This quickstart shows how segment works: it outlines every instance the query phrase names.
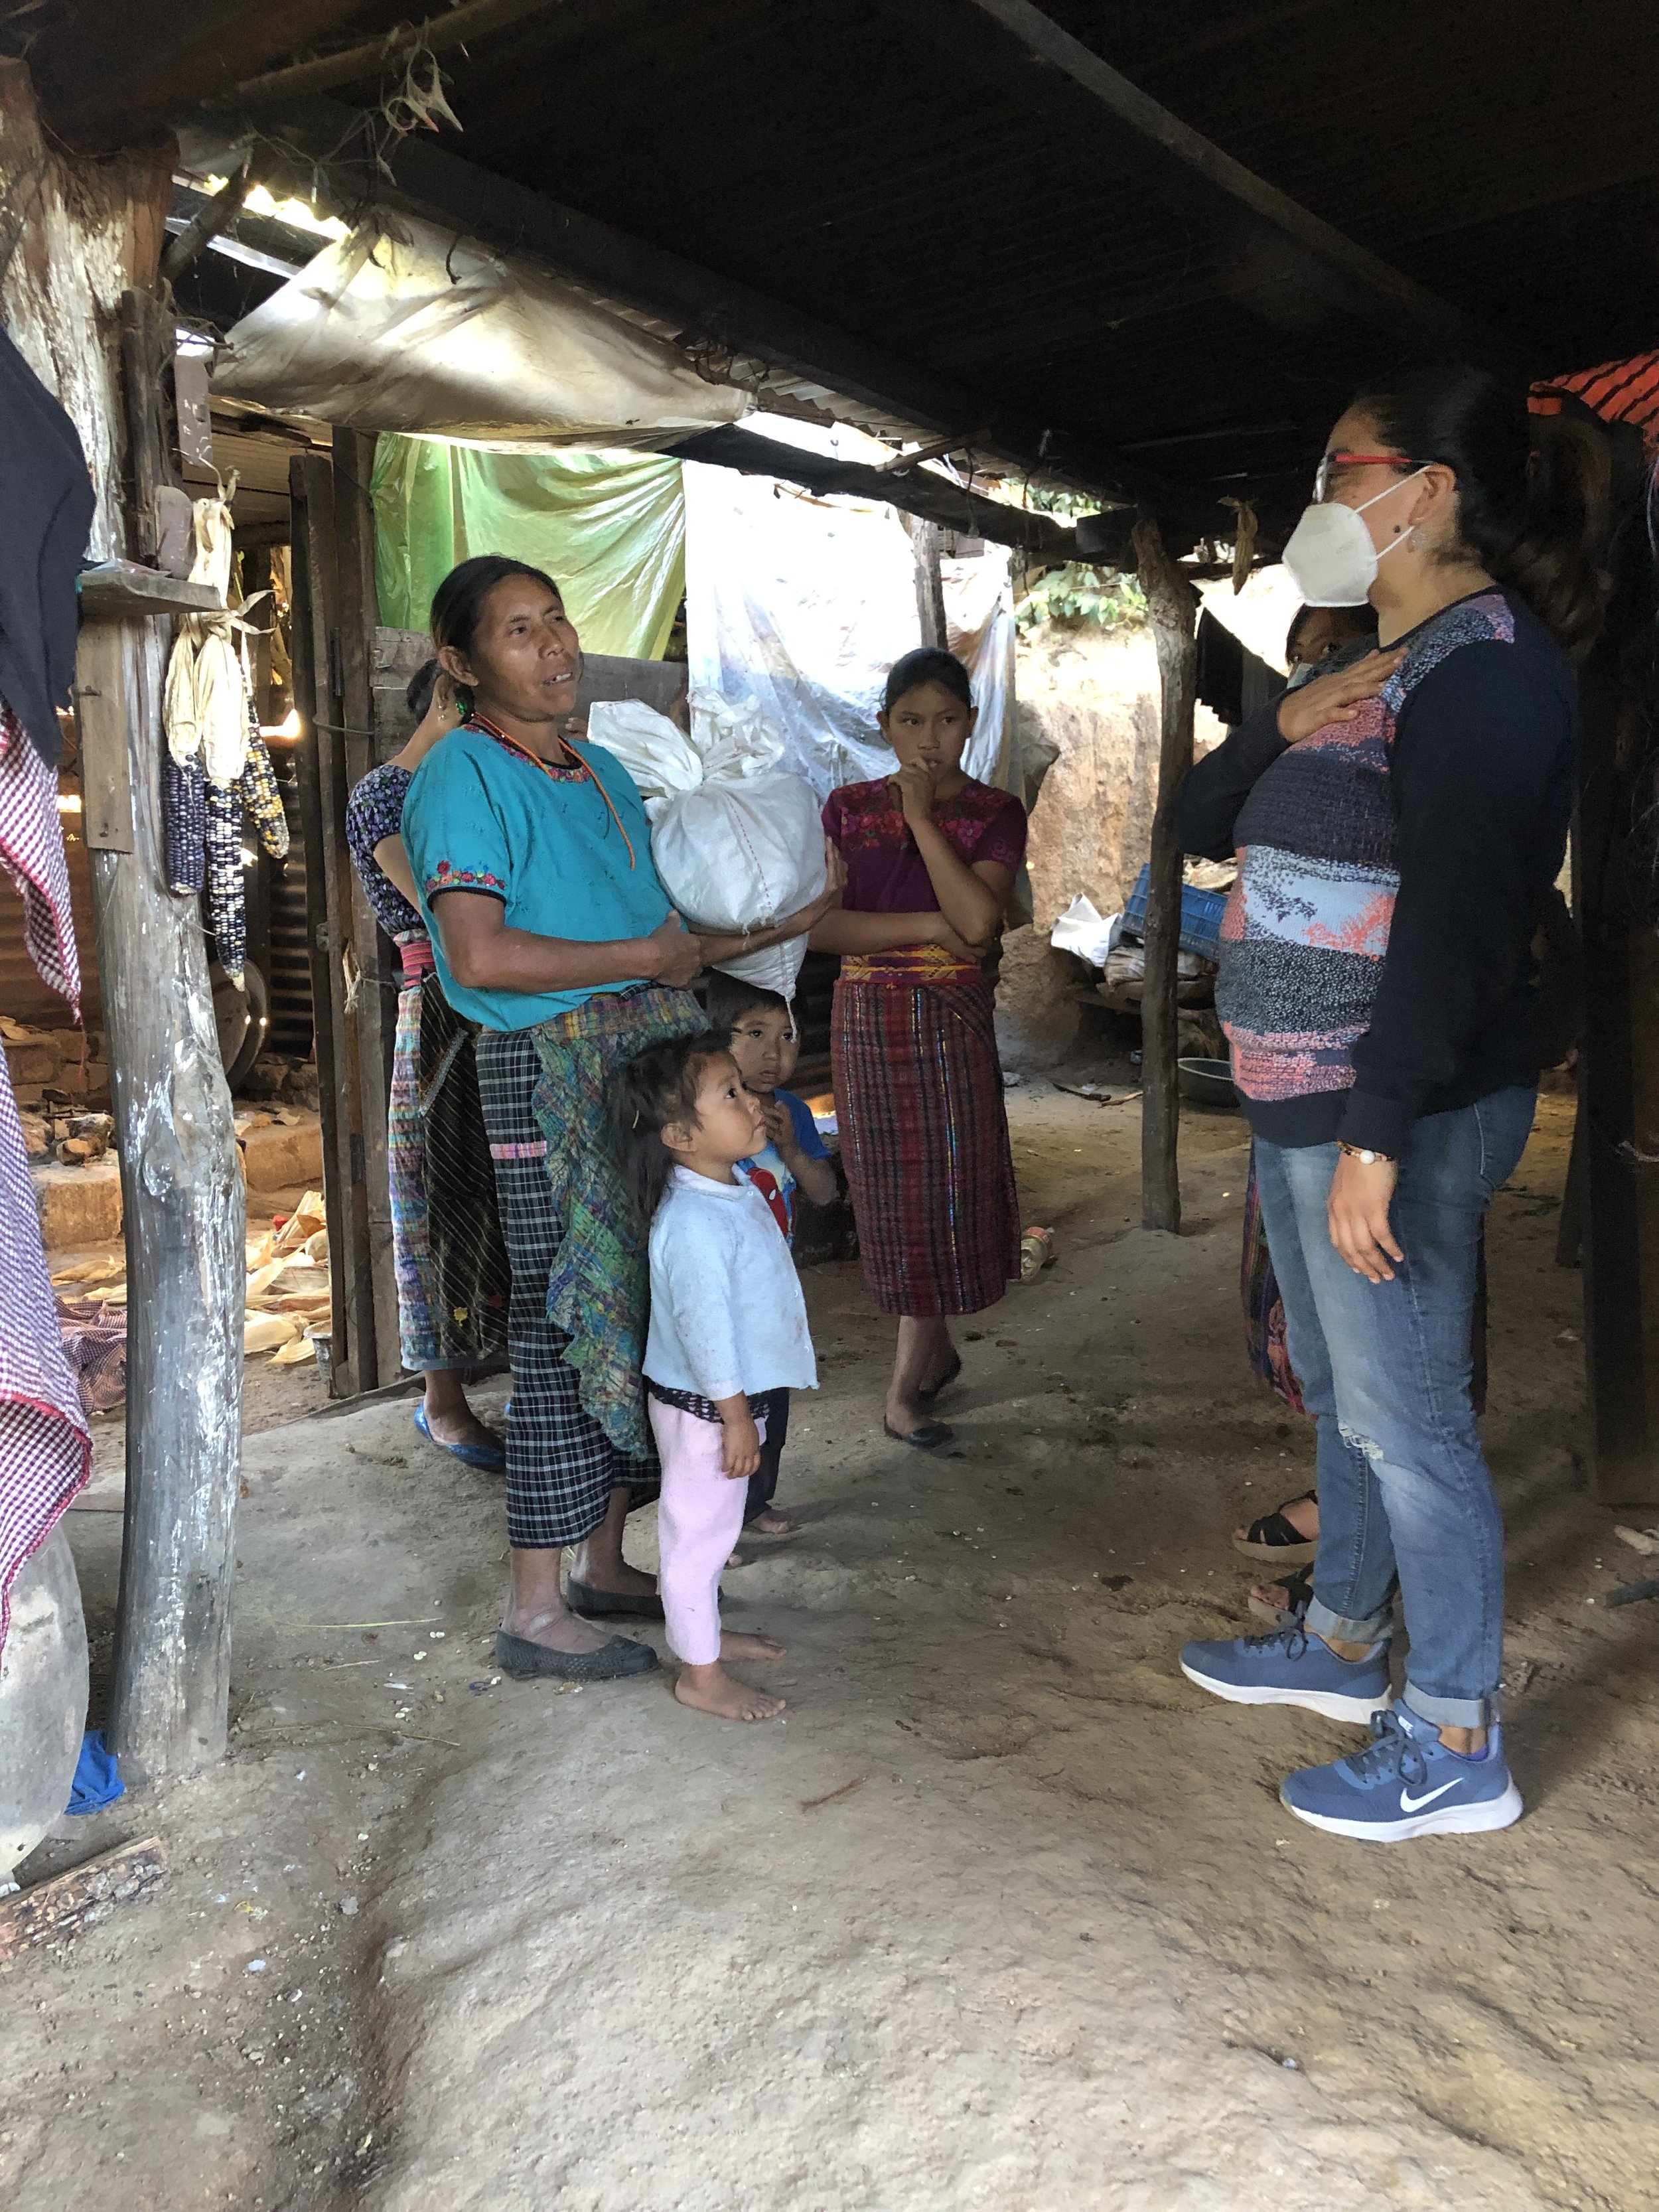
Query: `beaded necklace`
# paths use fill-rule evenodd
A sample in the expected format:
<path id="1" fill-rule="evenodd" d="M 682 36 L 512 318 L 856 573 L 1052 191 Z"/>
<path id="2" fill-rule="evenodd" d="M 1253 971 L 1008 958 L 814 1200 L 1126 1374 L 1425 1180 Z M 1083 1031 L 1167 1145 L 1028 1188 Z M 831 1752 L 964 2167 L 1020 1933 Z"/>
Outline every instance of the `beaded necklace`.
<path id="1" fill-rule="evenodd" d="M 603 782 L 570 743 L 561 735 L 558 739 L 574 766 L 556 768 L 507 733 L 475 707 L 462 726 L 488 735 L 510 752 L 541 770 L 551 781 L 590 781 L 599 792 L 628 852 L 630 871 L 637 867 L 635 848 L 611 797 Z"/>

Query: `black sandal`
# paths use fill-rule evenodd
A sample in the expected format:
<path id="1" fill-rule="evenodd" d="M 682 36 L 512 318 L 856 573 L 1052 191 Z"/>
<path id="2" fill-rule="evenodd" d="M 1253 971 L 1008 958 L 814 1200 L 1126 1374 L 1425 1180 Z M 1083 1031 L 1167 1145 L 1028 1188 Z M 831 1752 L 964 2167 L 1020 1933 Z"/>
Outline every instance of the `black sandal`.
<path id="1" fill-rule="evenodd" d="M 907 1432 L 897 1431 L 884 1419 L 883 1426 L 886 1437 L 920 1449 L 935 1449 L 953 1439 L 954 1431 L 949 1425 L 940 1423 L 927 1423 Z"/>
<path id="2" fill-rule="evenodd" d="M 1287 1606 L 1282 1608 L 1271 1607 L 1252 1592 L 1248 1598 L 1249 1609 L 1253 1615 L 1273 1626 L 1281 1626 L 1289 1622 L 1303 1623 L 1312 1595 L 1313 1566 L 1309 1564 L 1284 1577 L 1278 1586 L 1282 1588 L 1288 1601 Z"/>
<path id="3" fill-rule="evenodd" d="M 959 1378 L 963 1371 L 963 1360 L 958 1352 L 955 1356 L 950 1367 L 934 1385 L 917 1392 L 917 1398 L 922 1404 L 931 1406 L 942 1393 Z"/>
<path id="4" fill-rule="evenodd" d="M 1288 1519 L 1282 1506 L 1249 1523 L 1245 1537 L 1233 1537 L 1234 1548 L 1245 1557 L 1276 1566 L 1287 1566 L 1313 1560 L 1317 1550 L 1317 1540 L 1304 1537 Z M 1310 1490 L 1285 1502 L 1285 1505 L 1304 1502 L 1316 1502 L 1316 1491 Z"/>

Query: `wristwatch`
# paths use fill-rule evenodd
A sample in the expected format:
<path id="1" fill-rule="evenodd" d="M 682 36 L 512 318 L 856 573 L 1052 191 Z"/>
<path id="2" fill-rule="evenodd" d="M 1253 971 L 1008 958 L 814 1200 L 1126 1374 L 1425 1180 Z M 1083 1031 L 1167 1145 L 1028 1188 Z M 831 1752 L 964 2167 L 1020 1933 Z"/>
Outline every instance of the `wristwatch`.
<path id="1" fill-rule="evenodd" d="M 1339 1140 L 1339 1148 L 1341 1153 L 1367 1166 L 1382 1164 L 1396 1164 L 1394 1157 L 1370 1149 L 1357 1147 L 1345 1141 Z"/>

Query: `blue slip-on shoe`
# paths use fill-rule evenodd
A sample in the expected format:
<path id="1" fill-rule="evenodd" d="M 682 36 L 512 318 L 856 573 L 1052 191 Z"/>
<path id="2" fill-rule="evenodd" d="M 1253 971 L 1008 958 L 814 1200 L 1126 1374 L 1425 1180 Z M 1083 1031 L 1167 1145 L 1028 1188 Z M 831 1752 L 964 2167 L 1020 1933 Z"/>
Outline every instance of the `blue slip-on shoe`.
<path id="1" fill-rule="evenodd" d="M 1334 1763 L 1292 1773 L 1281 1786 L 1280 1801 L 1298 1819 L 1325 1832 L 1356 1839 L 1394 1843 L 1432 1834 L 1474 1833 L 1504 1828 L 1521 1818 L 1523 1803 L 1506 1766 L 1500 1727 L 1490 1727 L 1485 1754 L 1476 1759 L 1452 1752 L 1441 1742 L 1437 1729 L 1403 1703 L 1372 1719 L 1372 1746 Z"/>
<path id="2" fill-rule="evenodd" d="M 413 1418 L 415 1426 L 425 1439 L 471 1467 L 487 1472 L 501 1473 L 506 1468 L 505 1448 L 499 1446 L 484 1446 L 469 1443 L 447 1443 L 432 1435 L 422 1403 L 416 1408 Z"/>
<path id="3" fill-rule="evenodd" d="M 1182 1672 L 1196 1685 L 1228 1701 L 1249 1705 L 1297 1706 L 1333 1719 L 1364 1723 L 1392 1704 L 1386 1643 L 1378 1643 L 1364 1658 L 1352 1662 L 1341 1659 L 1319 1637 L 1309 1633 L 1299 1621 L 1291 1621 L 1273 1633 L 1187 1644 L 1179 1655 Z"/>

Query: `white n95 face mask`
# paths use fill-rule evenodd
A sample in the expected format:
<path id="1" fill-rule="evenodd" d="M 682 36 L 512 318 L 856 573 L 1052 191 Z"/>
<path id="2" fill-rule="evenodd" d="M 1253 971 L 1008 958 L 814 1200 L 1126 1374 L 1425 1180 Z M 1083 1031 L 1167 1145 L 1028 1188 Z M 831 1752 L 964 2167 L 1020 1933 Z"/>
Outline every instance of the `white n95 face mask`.
<path id="1" fill-rule="evenodd" d="M 1377 573 L 1380 556 L 1361 518 L 1365 509 L 1413 479 L 1408 475 L 1357 507 L 1330 501 L 1307 506 L 1280 555 L 1306 605 L 1320 607 L 1349 607 L 1364 604 Z M 1405 541 L 1397 538 L 1385 551 Z"/>

